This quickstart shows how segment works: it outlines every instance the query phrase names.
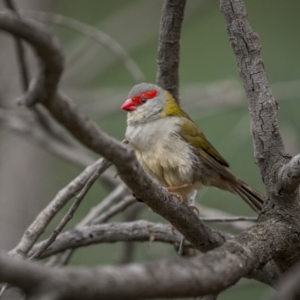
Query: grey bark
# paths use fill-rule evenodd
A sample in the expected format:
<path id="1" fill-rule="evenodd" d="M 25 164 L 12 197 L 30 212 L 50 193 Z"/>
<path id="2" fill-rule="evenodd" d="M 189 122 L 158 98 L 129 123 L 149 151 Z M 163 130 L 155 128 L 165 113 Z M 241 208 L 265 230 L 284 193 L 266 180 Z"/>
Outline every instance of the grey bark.
<path id="1" fill-rule="evenodd" d="M 157 79 L 156 77 L 157 84 L 172 94 L 177 102 L 179 102 L 179 66 L 180 38 L 180 34 L 183 18 L 186 0 L 164 0 L 160 24 L 159 41 L 158 55 L 157 60 L 158 66 Z"/>

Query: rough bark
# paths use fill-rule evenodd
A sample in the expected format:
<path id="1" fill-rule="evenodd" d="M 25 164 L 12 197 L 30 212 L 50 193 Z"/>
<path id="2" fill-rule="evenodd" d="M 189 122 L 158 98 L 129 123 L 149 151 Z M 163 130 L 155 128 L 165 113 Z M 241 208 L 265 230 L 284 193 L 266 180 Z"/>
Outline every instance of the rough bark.
<path id="1" fill-rule="evenodd" d="M 180 35 L 186 1 L 187 0 L 164 0 L 160 24 L 159 40 L 158 55 L 157 59 L 158 67 L 157 78 L 156 80 L 158 85 L 168 91 L 173 95 L 177 102 L 179 102 L 179 67 L 180 39 Z"/>

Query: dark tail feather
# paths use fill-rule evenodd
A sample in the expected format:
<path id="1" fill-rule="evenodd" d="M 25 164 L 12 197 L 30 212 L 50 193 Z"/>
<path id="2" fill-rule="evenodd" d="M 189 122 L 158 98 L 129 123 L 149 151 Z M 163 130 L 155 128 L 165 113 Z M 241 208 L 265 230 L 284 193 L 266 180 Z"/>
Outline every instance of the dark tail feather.
<path id="1" fill-rule="evenodd" d="M 218 184 L 214 185 L 215 187 L 233 192 L 239 195 L 254 211 L 258 213 L 261 211 L 264 201 L 264 196 L 260 193 L 252 188 L 242 181 L 237 178 L 227 169 L 216 160 L 211 157 L 208 153 L 201 149 L 199 149 L 202 160 L 224 180 L 224 184 Z"/>
<path id="2" fill-rule="evenodd" d="M 261 210 L 265 199 L 263 195 L 243 182 L 239 180 L 238 179 L 238 184 L 231 184 L 232 189 L 245 200 L 245 201 L 255 212 L 259 213 Z"/>

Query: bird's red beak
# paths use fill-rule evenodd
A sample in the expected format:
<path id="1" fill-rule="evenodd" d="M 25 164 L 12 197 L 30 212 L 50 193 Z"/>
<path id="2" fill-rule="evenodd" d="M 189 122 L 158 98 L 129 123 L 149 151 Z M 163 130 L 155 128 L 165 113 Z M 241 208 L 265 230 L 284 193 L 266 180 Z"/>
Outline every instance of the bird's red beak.
<path id="1" fill-rule="evenodd" d="M 136 110 L 136 106 L 134 102 L 133 103 L 132 98 L 128 98 L 130 99 L 127 99 L 121 107 L 121 109 L 127 111 L 131 111 Z"/>

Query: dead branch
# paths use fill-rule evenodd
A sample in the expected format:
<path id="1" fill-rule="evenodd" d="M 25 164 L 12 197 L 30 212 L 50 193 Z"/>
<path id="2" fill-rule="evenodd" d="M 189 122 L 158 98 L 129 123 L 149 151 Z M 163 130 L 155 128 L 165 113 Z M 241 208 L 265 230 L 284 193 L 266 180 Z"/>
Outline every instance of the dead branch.
<path id="1" fill-rule="evenodd" d="M 124 184 L 120 184 L 108 195 L 99 203 L 95 206 L 91 208 L 89 213 L 76 225 L 76 228 L 90 224 L 95 223 L 98 216 L 102 214 L 105 210 L 115 202 L 119 200 L 123 195 L 127 188 Z"/>
<path id="2" fill-rule="evenodd" d="M 56 88 L 56 85 L 45 85 L 43 80 L 36 79 L 34 84 L 35 88 L 28 91 L 23 98 L 22 103 L 25 105 L 31 105 L 39 100 L 46 107 L 56 120 L 60 123 L 76 138 L 83 144 L 92 150 L 106 158 L 116 165 L 120 176 L 130 189 L 150 207 L 169 221 L 198 249 L 202 251 L 207 251 L 224 243 L 225 237 L 223 234 L 212 230 L 201 222 L 194 213 L 192 213 L 186 205 L 180 205 L 178 198 L 172 196 L 164 189 L 155 182 L 142 168 L 138 163 L 133 152 L 130 148 L 100 131 L 98 127 L 84 116 L 78 112 L 71 100 L 61 93 L 56 93 L 51 89 Z M 24 39 L 28 42 L 35 48 L 41 64 L 39 74 L 45 70 L 43 77 L 56 72 L 60 75 L 61 59 L 61 51 L 56 41 L 50 33 L 39 25 L 29 20 L 21 20 L 8 13 L 0 13 L 0 29 L 13 33 Z M 36 91 L 47 90 L 47 93 L 42 92 L 43 96 L 42 99 Z M 54 64 L 50 64 L 54 58 L 48 58 L 52 55 L 56 57 Z M 53 69 L 49 70 L 47 69 L 53 65 Z M 50 48 L 44 53 L 46 47 Z M 55 78 L 59 78 L 56 73 Z M 42 40 L 39 36 L 43 36 Z"/>
<path id="3" fill-rule="evenodd" d="M 75 198 L 74 202 L 58 225 L 50 236 L 41 246 L 30 258 L 39 258 L 55 240 L 59 234 L 71 219 L 86 195 L 92 186 L 100 176 L 104 169 L 103 164 L 99 164 L 96 169 L 95 171 L 87 181 L 86 183 L 80 192 Z"/>
<path id="4" fill-rule="evenodd" d="M 286 251 L 287 243 L 280 243 L 283 231 L 290 239 L 292 235 L 288 226 L 282 222 L 275 225 L 278 230 L 273 231 L 276 221 L 270 220 L 256 225 L 232 239 L 226 242 L 220 247 L 203 255 L 187 259 L 182 258 L 168 259 L 145 264 L 131 264 L 120 267 L 108 267 L 89 269 L 49 269 L 30 263 L 8 259 L 5 255 L 0 255 L 0 280 L 21 287 L 31 298 L 46 295 L 50 299 L 62 300 L 67 299 L 93 299 L 97 298 L 106 299 L 129 299 L 188 296 L 193 297 L 206 294 L 215 294 L 236 283 L 240 278 L 248 275 L 253 269 L 257 269 L 268 260 L 277 252 Z M 293 250 L 298 249 L 298 244 L 293 246 Z M 52 288 L 57 285 L 61 288 Z M 277 247 L 272 247 L 275 242 Z M 135 288 L 131 288 L 133 282 Z"/>
<path id="5" fill-rule="evenodd" d="M 171 225 L 166 224 L 154 223 L 143 220 L 138 220 L 138 221 L 118 223 L 113 223 L 94 225 L 85 226 L 69 231 L 60 234 L 55 241 L 40 257 L 43 258 L 59 253 L 68 249 L 74 249 L 99 243 L 112 243 L 124 241 L 138 242 L 149 242 L 150 240 L 157 242 L 171 243 L 172 244 L 180 242 L 180 236 L 172 234 Z M 43 241 L 35 245 L 29 254 L 30 255 L 40 248 L 43 242 Z M 189 245 L 187 242 L 185 246 Z"/>
<path id="6" fill-rule="evenodd" d="M 49 223 L 61 208 L 73 197 L 80 191 L 83 187 L 91 176 L 99 166 L 102 166 L 105 170 L 106 164 L 105 160 L 101 159 L 95 163 L 87 168 L 78 176 L 65 187 L 57 193 L 56 197 L 48 204 L 44 210 L 42 210 L 30 226 L 25 230 L 24 234 L 21 239 L 17 246 L 12 250 L 8 253 L 12 256 L 22 257 L 26 256 L 29 251 Z"/>
<path id="7" fill-rule="evenodd" d="M 136 198 L 135 198 L 132 196 L 128 196 L 118 203 L 114 205 L 105 212 L 104 212 L 96 218 L 95 219 L 93 223 L 96 224 L 98 224 L 103 223 L 107 221 L 118 213 L 125 210 L 128 207 L 133 204 L 137 202 Z"/>

